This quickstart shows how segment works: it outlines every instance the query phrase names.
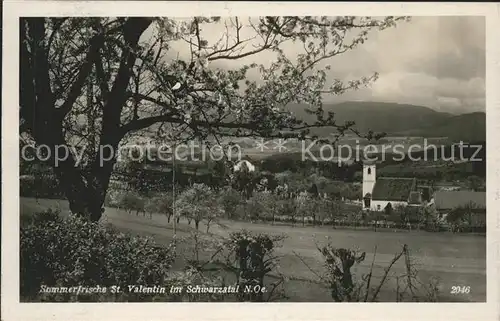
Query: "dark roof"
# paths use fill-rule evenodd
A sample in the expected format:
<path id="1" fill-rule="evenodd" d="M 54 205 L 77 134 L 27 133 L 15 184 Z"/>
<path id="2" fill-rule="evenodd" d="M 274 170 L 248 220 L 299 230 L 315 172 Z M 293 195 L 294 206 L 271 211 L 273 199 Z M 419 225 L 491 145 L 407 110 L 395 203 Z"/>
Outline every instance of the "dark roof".
<path id="1" fill-rule="evenodd" d="M 375 165 L 378 163 L 376 162 L 378 161 L 374 160 L 363 159 L 362 161 L 363 165 Z"/>
<path id="2" fill-rule="evenodd" d="M 462 191 L 437 191 L 434 195 L 434 200 L 437 210 L 445 210 L 451 209 L 462 206 L 472 203 L 478 208 L 486 209 L 486 192 Z"/>
<path id="3" fill-rule="evenodd" d="M 409 197 L 409 204 L 421 204 L 422 202 L 422 194 L 420 192 L 416 191 L 411 191 Z"/>
<path id="4" fill-rule="evenodd" d="M 408 201 L 411 192 L 415 189 L 416 183 L 416 178 L 399 178 L 385 177 L 381 177 L 376 180 L 372 195 L 372 200 L 402 201 Z"/>
<path id="5" fill-rule="evenodd" d="M 247 155 L 243 155 L 245 156 L 241 157 L 240 161 L 246 160 L 250 162 L 251 162 L 255 161 L 249 156 Z"/>

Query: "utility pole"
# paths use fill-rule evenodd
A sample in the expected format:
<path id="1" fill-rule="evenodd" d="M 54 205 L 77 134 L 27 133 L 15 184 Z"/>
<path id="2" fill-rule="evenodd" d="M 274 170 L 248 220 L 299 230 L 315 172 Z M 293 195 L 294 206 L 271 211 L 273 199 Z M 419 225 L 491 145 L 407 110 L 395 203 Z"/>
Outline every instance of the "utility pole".
<path id="1" fill-rule="evenodd" d="M 172 201 L 173 221 L 173 230 L 174 240 L 176 236 L 176 224 L 177 218 L 175 208 L 175 172 L 176 166 L 175 162 L 176 154 L 176 146 L 174 142 L 173 160 L 172 163 Z"/>
<path id="2" fill-rule="evenodd" d="M 173 222 L 173 234 L 174 240 L 175 242 L 176 234 L 176 226 L 177 220 L 175 208 L 175 170 L 176 166 L 175 162 L 176 156 L 176 141 L 177 137 L 174 137 L 174 145 L 173 156 L 172 167 L 173 165 L 172 172 L 172 202 Z M 172 91 L 176 91 L 180 89 L 181 85 L 178 81 L 171 89 Z"/>

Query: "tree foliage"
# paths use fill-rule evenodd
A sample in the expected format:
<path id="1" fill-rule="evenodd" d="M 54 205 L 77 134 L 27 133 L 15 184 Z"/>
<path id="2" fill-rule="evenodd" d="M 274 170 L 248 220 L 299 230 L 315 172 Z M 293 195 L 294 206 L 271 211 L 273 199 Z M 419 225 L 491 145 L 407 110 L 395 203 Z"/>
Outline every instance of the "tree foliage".
<path id="1" fill-rule="evenodd" d="M 111 300 L 124 301 L 136 301 L 151 300 L 151 294 L 127 292 L 128 285 L 141 284 L 145 285 L 166 283 L 170 275 L 170 269 L 175 257 L 175 248 L 158 246 L 151 238 L 124 234 L 102 224 L 89 222 L 83 218 L 75 216 L 63 218 L 56 212 L 48 210 L 48 212 L 36 213 L 27 220 L 23 220 L 20 233 L 20 291 L 22 297 L 36 300 L 72 302 Z M 40 293 L 41 285 L 49 287 L 107 287 L 118 286 L 122 289 L 120 294 L 111 294 L 109 290 L 104 294 L 98 293 Z"/>
<path id="2" fill-rule="evenodd" d="M 211 222 L 212 222 L 222 215 L 222 210 L 219 205 L 215 192 L 204 184 L 193 184 L 193 186 L 181 193 L 175 203 L 174 211 L 176 216 L 183 216 L 194 221 L 196 229 L 199 229 L 199 224 L 203 219 L 207 225 L 207 233 Z"/>
<path id="3" fill-rule="evenodd" d="M 332 126 L 340 135 L 352 128 L 352 123 L 338 124 L 332 114 L 324 114 L 321 101 L 326 94 L 337 95 L 370 83 L 377 78 L 376 74 L 345 82 L 339 79 L 329 81 L 327 75 L 330 68 L 324 64 L 330 59 L 355 48 L 367 41 L 370 31 L 390 28 L 405 17 L 376 19 L 368 17 L 259 17 L 246 20 L 241 18 L 199 17 L 184 19 L 132 17 L 108 18 L 103 17 L 23 18 L 20 22 L 20 131 L 31 136 L 38 145 L 48 145 L 50 152 L 48 162 L 52 164 L 70 203 L 71 211 L 95 220 L 99 219 L 120 144 L 145 130 L 154 140 L 182 141 L 193 138 L 210 143 L 222 136 L 307 137 L 310 127 Z M 317 115 L 317 122 L 306 123 L 294 117 L 283 107 L 292 102 L 310 104 L 310 113 Z M 57 164 L 55 154 L 59 147 L 70 145 L 83 152 L 81 157 L 71 153 Z M 267 51 L 272 58 L 267 64 L 247 64 L 244 60 Z M 219 39 L 211 40 L 207 26 L 217 24 L 228 30 Z M 291 43 L 298 44 L 302 51 L 290 56 L 284 48 Z M 190 52 L 182 56 L 174 49 L 180 44 L 186 45 Z M 221 68 L 224 64 L 238 60 L 242 63 L 237 68 Z M 249 77 L 250 71 L 258 75 L 258 81 Z"/>

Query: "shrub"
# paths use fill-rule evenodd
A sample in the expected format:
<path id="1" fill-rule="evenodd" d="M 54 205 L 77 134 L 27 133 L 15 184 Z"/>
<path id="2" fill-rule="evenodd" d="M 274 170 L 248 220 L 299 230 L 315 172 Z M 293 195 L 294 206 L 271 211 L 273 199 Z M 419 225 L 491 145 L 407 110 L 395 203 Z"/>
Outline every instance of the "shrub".
<path id="1" fill-rule="evenodd" d="M 149 198 L 147 200 L 145 204 L 145 211 L 151 213 L 158 213 L 163 214 L 167 216 L 169 223 L 173 213 L 172 196 L 163 192 L 162 194 Z"/>
<path id="2" fill-rule="evenodd" d="M 292 223 L 295 223 L 296 216 L 298 211 L 297 204 L 294 199 L 280 199 L 279 201 L 278 199 L 276 206 L 277 216 L 288 221 Z"/>
<path id="3" fill-rule="evenodd" d="M 187 217 L 189 220 L 193 220 L 197 230 L 199 228 L 199 224 L 203 219 L 207 224 L 207 234 L 211 223 L 211 222 L 215 221 L 220 215 L 221 210 L 217 201 L 216 195 L 211 188 L 204 184 L 194 184 L 191 188 L 184 191 L 180 194 L 175 204 L 176 210 L 179 215 Z"/>
<path id="4" fill-rule="evenodd" d="M 21 226 L 20 241 L 20 289 L 22 297 L 29 300 L 69 301 L 138 300 L 151 299 L 151 294 L 136 294 L 125 291 L 129 285 L 142 285 L 146 286 L 163 285 L 168 278 L 168 271 L 173 261 L 175 251 L 171 248 L 158 247 L 150 238 L 132 236 L 118 232 L 101 224 L 89 222 L 76 216 L 70 216 L 64 219 L 52 211 L 35 214 L 32 219 Z M 97 294 L 89 294 L 77 296 L 73 293 L 38 293 L 42 285 L 49 287 L 58 286 L 66 287 L 77 286 L 98 286 L 102 287 L 121 286 L 122 294 L 111 294 L 108 289 L 107 295 Z"/>
<path id="5" fill-rule="evenodd" d="M 405 244 L 400 252 L 396 253 L 393 258 L 385 268 L 383 274 L 379 277 L 375 277 L 374 270 L 376 255 L 376 246 L 373 256 L 372 262 L 368 273 L 363 275 L 355 275 L 356 267 L 366 259 L 366 253 L 355 250 L 340 248 L 336 248 L 329 243 L 324 246 L 318 248 L 325 260 L 324 264 L 325 270 L 324 276 L 317 274 L 322 282 L 330 291 L 332 299 L 337 302 L 377 302 L 382 289 L 387 286 L 390 275 L 396 278 L 397 285 L 396 298 L 397 302 L 405 301 L 417 302 L 421 301 L 432 302 L 436 301 L 439 293 L 438 280 L 433 278 L 426 285 L 418 276 L 418 271 L 416 270 L 407 245 Z M 401 260 L 404 261 L 404 272 L 400 275 L 395 271 L 391 271 L 395 263 Z"/>
<path id="6" fill-rule="evenodd" d="M 124 192 L 119 199 L 119 207 L 125 209 L 130 213 L 130 212 L 135 211 L 137 215 L 138 213 L 144 211 L 145 203 L 144 199 L 141 196 L 134 192 Z"/>
<path id="7" fill-rule="evenodd" d="M 231 233 L 225 244 L 226 248 L 235 255 L 230 255 L 226 263 L 230 270 L 236 273 L 237 282 L 240 287 L 240 292 L 237 298 L 241 301 L 256 301 L 258 302 L 275 300 L 272 296 L 273 290 L 266 293 L 258 291 L 254 292 L 243 291 L 247 287 L 253 288 L 256 287 L 260 289 L 264 287 L 266 277 L 278 267 L 278 260 L 274 252 L 284 238 L 282 235 L 277 235 L 257 234 L 242 230 L 243 231 Z M 272 285 L 273 288 L 279 286 L 281 282 Z"/>
<path id="8" fill-rule="evenodd" d="M 362 287 L 357 284 L 360 281 L 356 281 L 351 270 L 355 264 L 361 263 L 365 258 L 365 252 L 361 253 L 352 250 L 340 248 L 335 248 L 330 244 L 328 244 L 319 249 L 325 260 L 325 265 L 327 272 L 326 280 L 331 293 L 332 299 L 337 302 L 358 302 L 361 295 L 360 292 Z"/>
<path id="9" fill-rule="evenodd" d="M 106 194 L 104 205 L 108 207 L 112 207 L 117 208 L 121 205 L 123 197 L 123 191 L 113 188 L 109 188 Z"/>
<path id="10" fill-rule="evenodd" d="M 20 175 L 20 195 L 24 197 L 49 198 L 58 198 L 64 195 L 60 189 L 58 180 L 53 175 L 47 174 L 34 174 L 30 175 Z"/>
<path id="11" fill-rule="evenodd" d="M 237 211 L 238 206 L 242 203 L 242 197 L 237 191 L 230 187 L 228 187 L 220 191 L 219 201 L 225 214 L 226 218 L 235 218 Z"/>
<path id="12" fill-rule="evenodd" d="M 273 202 L 272 196 L 270 193 L 260 192 L 256 192 L 247 200 L 244 208 L 245 214 L 245 218 L 252 220 L 250 221 L 255 221 L 270 217 L 270 207 Z"/>
<path id="13" fill-rule="evenodd" d="M 278 235 L 270 235 L 253 233 L 243 230 L 238 232 L 231 233 L 228 237 L 218 238 L 196 231 L 192 232 L 185 240 L 190 243 L 194 240 L 195 246 L 193 253 L 185 252 L 187 264 L 184 271 L 177 274 L 174 278 L 176 286 L 232 286 L 236 294 L 198 293 L 189 293 L 185 291 L 172 295 L 171 299 L 178 301 L 255 301 L 259 302 L 266 301 L 279 301 L 285 299 L 284 287 L 285 277 L 279 273 L 278 258 L 275 251 L 285 237 Z"/>

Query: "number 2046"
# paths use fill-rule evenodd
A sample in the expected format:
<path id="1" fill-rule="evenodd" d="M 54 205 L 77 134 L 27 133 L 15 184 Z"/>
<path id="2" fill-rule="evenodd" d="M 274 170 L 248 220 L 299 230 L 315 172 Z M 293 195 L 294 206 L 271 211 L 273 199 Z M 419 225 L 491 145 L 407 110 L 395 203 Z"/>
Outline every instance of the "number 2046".
<path id="1" fill-rule="evenodd" d="M 450 294 L 466 294 L 470 293 L 470 286 L 453 286 L 452 285 Z"/>

